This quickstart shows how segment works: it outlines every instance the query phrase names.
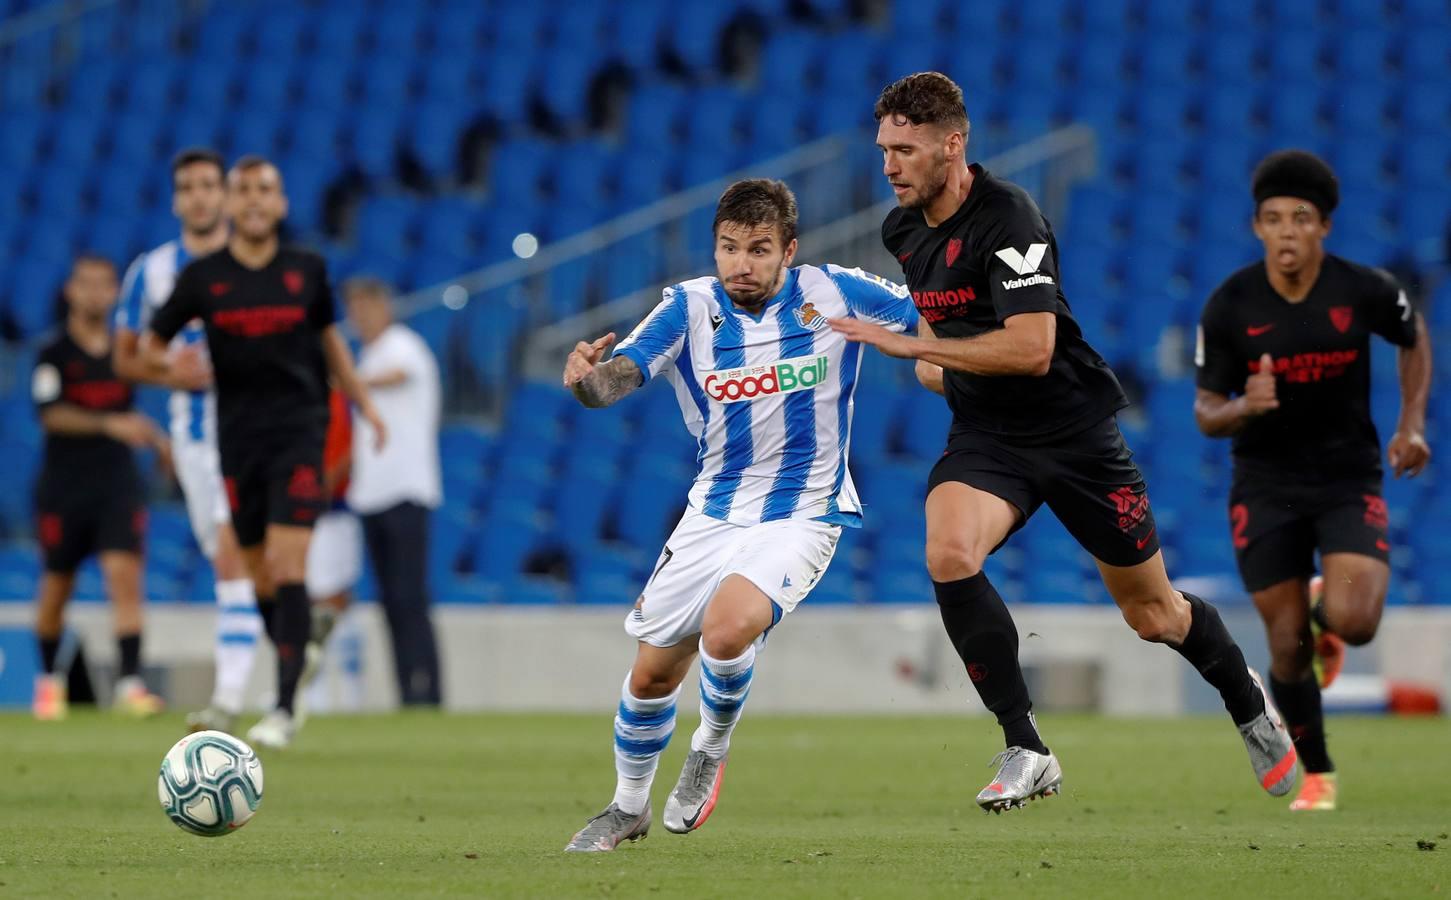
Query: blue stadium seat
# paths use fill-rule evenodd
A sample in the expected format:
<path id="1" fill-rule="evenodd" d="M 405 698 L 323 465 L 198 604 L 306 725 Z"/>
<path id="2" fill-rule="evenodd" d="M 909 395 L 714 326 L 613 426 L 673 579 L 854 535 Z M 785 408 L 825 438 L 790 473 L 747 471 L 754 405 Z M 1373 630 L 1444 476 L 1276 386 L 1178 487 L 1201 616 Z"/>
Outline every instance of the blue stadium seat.
<path id="1" fill-rule="evenodd" d="M 374 58 L 385 58 L 403 60 L 417 60 L 420 56 L 420 38 L 425 29 L 425 7 L 413 4 L 393 4 L 370 17 L 368 32 Z"/>
<path id="2" fill-rule="evenodd" d="M 471 83 L 473 75 L 473 62 L 464 50 L 456 53 L 444 53 L 430 57 L 423 64 L 420 83 L 420 95 L 427 100 L 442 103 L 462 103 L 471 91 Z"/>
<path id="3" fill-rule="evenodd" d="M 430 68 L 445 59 L 463 59 L 483 48 L 487 40 L 486 27 L 490 17 L 488 8 L 480 4 L 464 2 L 450 2 L 436 9 L 422 19 L 423 37 L 435 53 L 429 63 Z"/>

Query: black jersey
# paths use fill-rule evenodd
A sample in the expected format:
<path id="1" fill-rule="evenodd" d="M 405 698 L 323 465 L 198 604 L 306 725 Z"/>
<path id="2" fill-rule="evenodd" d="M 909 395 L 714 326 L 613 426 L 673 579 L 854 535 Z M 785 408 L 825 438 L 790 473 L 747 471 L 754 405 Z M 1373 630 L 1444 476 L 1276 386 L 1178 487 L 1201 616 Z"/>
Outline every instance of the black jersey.
<path id="1" fill-rule="evenodd" d="M 40 351 L 32 376 L 32 398 L 39 412 L 60 402 L 98 413 L 122 413 L 132 410 L 134 399 L 133 387 L 117 377 L 112 367 L 110 355 L 91 356 L 65 331 Z M 136 477 L 132 453 L 127 445 L 105 435 L 78 435 L 46 433 L 42 479 L 57 485 L 82 484 L 88 488 L 97 484 L 128 481 Z"/>
<path id="2" fill-rule="evenodd" d="M 170 299 L 154 316 L 150 328 L 167 341 L 188 322 L 198 318 L 204 323 L 217 394 L 219 434 L 224 444 L 290 432 L 322 435 L 328 422 L 328 381 L 320 334 L 336 321 L 335 302 L 323 259 L 315 254 L 284 245 L 270 263 L 256 271 L 241 264 L 226 248 L 190 263 L 179 276 Z"/>
<path id="3" fill-rule="evenodd" d="M 921 209 L 896 209 L 887 216 L 882 231 L 884 245 L 900 262 L 916 306 L 937 337 L 969 338 L 1002 328 L 1006 318 L 1022 313 L 1051 312 L 1056 315 L 1056 341 L 1049 372 L 1043 376 L 986 376 L 947 369 L 944 375 L 945 392 L 957 426 L 1022 442 L 1044 442 L 1081 430 L 1127 406 L 1125 394 L 1110 368 L 1084 339 L 1060 286 L 1056 241 L 1049 224 L 1026 191 L 973 164 L 974 179 L 969 195 L 956 213 L 935 228 L 927 225 Z"/>
<path id="4" fill-rule="evenodd" d="M 1303 302 L 1290 303 L 1270 285 L 1263 260 L 1235 272 L 1211 295 L 1202 313 L 1196 351 L 1198 387 L 1227 396 L 1243 394 L 1248 376 L 1258 371 L 1263 353 L 1273 357 L 1279 407 L 1249 421 L 1233 440 L 1236 473 L 1299 482 L 1316 482 L 1380 476 L 1380 443 L 1370 412 L 1370 333 L 1377 333 L 1398 346 L 1411 347 L 1417 340 L 1415 316 L 1407 296 L 1390 274 L 1327 254 L 1316 282 Z"/>

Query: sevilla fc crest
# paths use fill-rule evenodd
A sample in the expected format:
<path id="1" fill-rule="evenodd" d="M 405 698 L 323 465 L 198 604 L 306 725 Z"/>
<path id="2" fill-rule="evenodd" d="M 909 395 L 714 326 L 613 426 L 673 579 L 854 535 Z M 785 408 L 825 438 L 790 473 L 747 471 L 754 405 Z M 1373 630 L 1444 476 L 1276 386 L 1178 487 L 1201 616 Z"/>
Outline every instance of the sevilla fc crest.
<path id="1" fill-rule="evenodd" d="M 962 248 L 962 241 L 958 238 L 951 238 L 947 244 L 945 254 L 945 259 L 947 266 L 951 267 L 959 256 Z"/>
<path id="2" fill-rule="evenodd" d="M 1345 334 L 1351 326 L 1353 319 L 1353 311 L 1351 306 L 1336 306 L 1329 309 L 1329 316 L 1332 323 L 1339 333 Z"/>
<path id="3" fill-rule="evenodd" d="M 300 271 L 294 270 L 284 271 L 282 278 L 284 285 L 291 294 L 296 295 L 301 293 L 304 283 L 303 275 Z"/>

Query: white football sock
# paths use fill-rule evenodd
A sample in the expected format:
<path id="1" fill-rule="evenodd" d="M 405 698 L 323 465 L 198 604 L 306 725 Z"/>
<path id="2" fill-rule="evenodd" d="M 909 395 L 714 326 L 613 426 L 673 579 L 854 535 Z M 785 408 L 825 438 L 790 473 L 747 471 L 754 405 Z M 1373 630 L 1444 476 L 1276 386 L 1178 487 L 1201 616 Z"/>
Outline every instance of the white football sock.
<path id="1" fill-rule="evenodd" d="M 252 581 L 244 579 L 217 582 L 218 615 L 214 658 L 216 671 L 212 706 L 233 714 L 241 711 L 245 692 L 255 661 L 258 639 L 263 629 L 262 619 L 258 611 Z"/>
<path id="2" fill-rule="evenodd" d="M 627 674 L 622 690 L 621 702 L 614 723 L 614 747 L 617 775 L 617 785 L 614 801 L 622 811 L 633 814 L 641 813 L 649 803 L 649 794 L 660 755 L 669 743 L 675 724 L 676 705 L 679 689 L 666 697 L 655 699 L 634 698 L 629 689 L 630 678 Z"/>

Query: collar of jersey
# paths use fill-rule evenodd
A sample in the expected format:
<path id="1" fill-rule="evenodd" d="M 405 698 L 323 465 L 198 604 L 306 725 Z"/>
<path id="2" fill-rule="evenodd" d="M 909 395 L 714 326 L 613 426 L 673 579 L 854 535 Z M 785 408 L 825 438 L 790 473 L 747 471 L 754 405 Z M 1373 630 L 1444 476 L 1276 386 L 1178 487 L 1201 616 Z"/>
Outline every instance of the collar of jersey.
<path id="1" fill-rule="evenodd" d="M 775 305 L 792 295 L 797 275 L 796 267 L 787 268 L 787 275 L 780 290 L 763 304 L 759 315 L 748 312 L 737 307 L 717 277 L 715 287 L 719 300 L 723 309 L 728 309 L 736 315 L 748 317 L 758 324 L 763 321 L 766 314 Z"/>

